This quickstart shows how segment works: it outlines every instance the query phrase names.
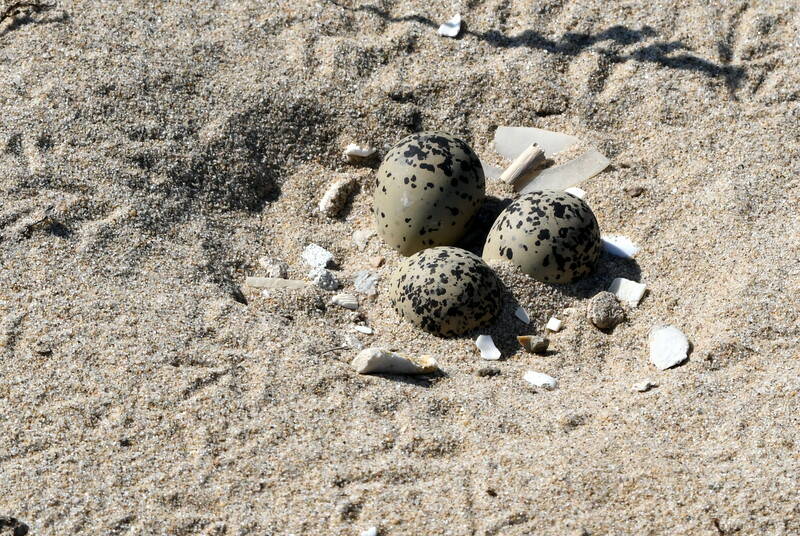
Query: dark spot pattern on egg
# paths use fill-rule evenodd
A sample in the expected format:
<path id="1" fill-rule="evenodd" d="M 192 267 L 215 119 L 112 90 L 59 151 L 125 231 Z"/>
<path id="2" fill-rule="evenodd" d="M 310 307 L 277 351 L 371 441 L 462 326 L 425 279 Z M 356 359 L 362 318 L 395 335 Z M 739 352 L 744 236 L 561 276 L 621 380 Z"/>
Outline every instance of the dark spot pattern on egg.
<path id="1" fill-rule="evenodd" d="M 540 281 L 554 283 L 569 283 L 591 273 L 600 255 L 601 249 L 600 231 L 596 218 L 587 204 L 577 197 L 562 191 L 542 190 L 528 193 L 520 197 L 500 214 L 488 234 L 482 255 L 485 260 L 505 260 L 518 266 L 522 271 Z"/>
<path id="2" fill-rule="evenodd" d="M 425 331 L 444 337 L 457 336 L 490 323 L 496 316 L 501 306 L 502 288 L 496 275 L 481 258 L 465 250 L 453 247 L 436 247 L 423 250 L 403 260 L 394 273 L 389 284 L 389 297 L 394 308 L 406 320 Z"/>
<path id="3" fill-rule="evenodd" d="M 485 195 L 485 180 L 481 163 L 474 151 L 463 141 L 448 134 L 439 132 L 421 132 L 404 138 L 389 150 L 377 173 L 374 200 L 377 228 L 384 241 L 404 255 L 411 255 L 429 246 L 452 245 L 464 234 L 471 220 L 483 202 Z"/>

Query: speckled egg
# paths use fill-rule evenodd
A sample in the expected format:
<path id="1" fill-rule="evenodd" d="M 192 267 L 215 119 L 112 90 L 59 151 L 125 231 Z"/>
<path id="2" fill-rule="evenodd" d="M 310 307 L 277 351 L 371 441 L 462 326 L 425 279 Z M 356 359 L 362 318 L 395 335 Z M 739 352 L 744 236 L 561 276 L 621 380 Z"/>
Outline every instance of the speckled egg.
<path id="1" fill-rule="evenodd" d="M 491 322 L 500 310 L 502 294 L 500 282 L 494 273 L 481 258 L 463 249 L 452 247 L 436 247 L 423 250 L 403 260 L 394 273 L 389 284 L 390 299 L 394 307 L 403 318 L 425 331 L 442 336 L 456 336 Z"/>
<path id="2" fill-rule="evenodd" d="M 374 210 L 378 232 L 386 243 L 404 255 L 411 255 L 425 248 L 453 244 L 462 236 L 485 196 L 485 179 L 481 164 L 476 154 L 466 143 L 448 134 L 439 132 L 422 132 L 406 137 L 389 150 L 377 173 L 374 195 Z"/>
<path id="3" fill-rule="evenodd" d="M 483 259 L 489 260 L 501 259 L 513 263 L 525 273 L 540 281 L 555 283 L 568 283 L 591 273 L 599 257 L 601 250 L 600 230 L 596 218 L 587 204 L 580 198 L 562 191 L 544 190 L 531 192 L 522 196 L 509 206 L 498 216 L 489 233 L 483 251 Z"/>

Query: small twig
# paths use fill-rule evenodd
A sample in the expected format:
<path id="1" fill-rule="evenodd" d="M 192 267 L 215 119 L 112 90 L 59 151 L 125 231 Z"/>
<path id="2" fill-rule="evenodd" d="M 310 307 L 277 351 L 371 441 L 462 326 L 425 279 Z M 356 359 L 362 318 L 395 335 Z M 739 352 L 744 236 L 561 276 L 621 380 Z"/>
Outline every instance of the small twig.
<path id="1" fill-rule="evenodd" d="M 339 346 L 341 347 L 337 347 L 329 349 L 324 351 L 319 354 L 321 356 L 331 352 L 348 349 L 350 347 L 346 346 Z"/>
<path id="2" fill-rule="evenodd" d="M 538 169 L 544 163 L 544 152 L 537 144 L 533 144 L 520 154 L 507 168 L 500 177 L 501 181 L 514 186 L 521 181 L 530 177 L 532 173 Z"/>
<path id="3" fill-rule="evenodd" d="M 30 9 L 34 12 L 38 13 L 44 11 L 54 8 L 56 4 L 44 4 L 37 2 L 26 2 L 22 1 L 13 3 L 4 10 L 0 15 L 0 22 L 4 21 L 5 19 L 14 17 L 21 11 L 24 9 Z"/>

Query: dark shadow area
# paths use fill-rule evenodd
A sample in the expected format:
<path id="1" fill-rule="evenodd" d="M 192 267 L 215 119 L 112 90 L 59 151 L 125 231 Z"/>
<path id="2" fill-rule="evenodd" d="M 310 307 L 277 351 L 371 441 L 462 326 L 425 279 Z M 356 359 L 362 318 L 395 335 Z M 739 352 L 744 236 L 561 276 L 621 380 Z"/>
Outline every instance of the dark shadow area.
<path id="1" fill-rule="evenodd" d="M 594 270 L 590 276 L 569 284 L 550 284 L 553 288 L 566 295 L 580 299 L 589 299 L 599 292 L 607 290 L 612 281 L 616 278 L 625 278 L 633 281 L 640 282 L 641 270 L 637 262 L 633 259 L 627 259 L 611 255 L 603 251 Z"/>
<path id="2" fill-rule="evenodd" d="M 420 387 L 429 388 L 436 384 L 440 380 L 449 377 L 447 373 L 441 370 L 439 370 L 433 373 L 422 375 L 404 375 L 382 374 L 369 374 L 371 375 L 396 382 Z"/>
<path id="3" fill-rule="evenodd" d="M 64 22 L 70 19 L 65 11 L 53 11 L 56 6 L 56 4 L 44 4 L 37 2 L 14 2 L 7 7 L 0 15 L 0 24 L 3 24 L 6 19 L 12 20 L 7 26 L 0 31 L 0 37 L 1 37 L 28 24 L 48 24 Z M 48 15 L 43 17 L 35 18 L 32 15 L 52 11 Z"/>
<path id="4" fill-rule="evenodd" d="M 470 36 L 499 48 L 517 48 L 522 47 L 546 51 L 550 53 L 566 56 L 575 56 L 592 46 L 602 42 L 608 42 L 612 46 L 620 47 L 642 42 L 646 39 L 658 37 L 658 33 L 649 25 L 637 30 L 618 24 L 596 34 L 568 32 L 558 39 L 551 39 L 534 30 L 526 30 L 515 36 L 507 36 L 496 30 L 477 32 L 468 29 L 462 21 L 462 28 L 459 39 Z M 715 63 L 694 54 L 688 46 L 678 41 L 652 43 L 641 47 L 628 54 L 622 54 L 609 48 L 598 48 L 596 51 L 604 55 L 608 61 L 615 63 L 625 62 L 631 60 L 654 63 L 667 68 L 697 72 L 713 78 L 722 78 L 733 91 L 739 86 L 746 70 L 742 67 Z M 400 17 L 392 17 L 387 11 L 372 5 L 366 5 L 353 8 L 345 6 L 333 0 L 327 1 L 347 11 L 370 13 L 388 22 L 416 22 L 436 29 L 441 24 L 421 15 L 412 15 Z M 681 54 L 669 55 L 677 51 L 685 51 Z"/>
<path id="5" fill-rule="evenodd" d="M 463 237 L 459 240 L 456 246 L 469 251 L 480 257 L 489 232 L 492 226 L 502 211 L 510 205 L 514 200 L 509 198 L 504 199 L 491 196 L 486 196 L 484 201 L 467 227 L 467 231 Z"/>
<path id="6" fill-rule="evenodd" d="M 13 517 L 0 516 L 0 534 L 14 536 L 25 536 L 29 534 L 29 529 L 28 525 Z"/>

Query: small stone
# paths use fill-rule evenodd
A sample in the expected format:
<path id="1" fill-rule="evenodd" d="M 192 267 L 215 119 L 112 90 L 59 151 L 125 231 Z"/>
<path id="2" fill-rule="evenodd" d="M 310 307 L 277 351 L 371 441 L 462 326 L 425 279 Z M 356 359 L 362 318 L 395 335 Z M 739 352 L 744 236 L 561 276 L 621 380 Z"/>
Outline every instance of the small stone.
<path id="1" fill-rule="evenodd" d="M 658 386 L 649 380 L 645 380 L 635 384 L 634 383 L 633 390 L 639 392 L 646 392 L 651 389 Z"/>
<path id="2" fill-rule="evenodd" d="M 377 274 L 366 270 L 357 272 L 357 273 L 354 279 L 354 284 L 356 291 L 367 295 L 372 296 L 377 294 L 377 283 L 381 277 Z"/>
<path id="3" fill-rule="evenodd" d="M 599 329 L 610 329 L 614 327 L 625 319 L 625 314 L 614 294 L 604 291 L 594 296 L 588 303 L 587 312 L 587 316 L 592 323 Z"/>
<path id="4" fill-rule="evenodd" d="M 681 363 L 686 360 L 688 356 L 689 344 L 687 337 L 679 330 L 673 326 L 660 326 L 652 329 L 649 336 L 650 354 L 650 359 L 653 364 L 662 371 Z"/>
<path id="5" fill-rule="evenodd" d="M 333 254 L 318 245 L 312 243 L 305 248 L 302 254 L 303 259 L 311 268 L 326 268 L 329 263 L 333 260 Z"/>
<path id="6" fill-rule="evenodd" d="M 355 325 L 354 327 L 353 325 L 354 330 L 361 333 L 370 335 L 373 334 L 373 330 L 370 327 L 366 326 L 359 325 Z"/>
<path id="7" fill-rule="evenodd" d="M 318 287 L 324 290 L 331 291 L 337 290 L 340 286 L 339 281 L 333 273 L 326 269 L 317 268 L 309 273 L 309 277 L 314 283 Z"/>
<path id="8" fill-rule="evenodd" d="M 624 188 L 625 193 L 632 198 L 638 197 L 644 193 L 644 188 L 640 186 L 629 186 Z"/>
<path id="9" fill-rule="evenodd" d="M 549 339 L 539 336 L 528 335 L 524 336 L 518 336 L 517 339 L 521 346 L 522 346 L 529 352 L 539 354 L 544 354 L 547 350 L 549 346 Z"/>
<path id="10" fill-rule="evenodd" d="M 437 31 L 438 35 L 453 38 L 457 37 L 461 30 L 461 22 L 462 20 L 460 14 L 456 14 L 456 15 L 446 22 L 440 25 Z"/>
<path id="11" fill-rule="evenodd" d="M 546 374 L 529 370 L 524 374 L 523 379 L 535 386 L 544 388 L 548 390 L 554 390 L 557 386 L 557 381 L 552 377 Z"/>
<path id="12" fill-rule="evenodd" d="M 353 241 L 359 250 L 364 250 L 372 236 L 373 236 L 377 233 L 374 229 L 362 229 L 354 232 L 352 236 Z"/>
<path id="13" fill-rule="evenodd" d="M 435 359 L 429 355 L 424 355 L 417 357 L 408 357 L 389 351 L 373 348 L 369 348 L 360 352 L 354 359 L 351 364 L 356 371 L 361 374 L 381 373 L 406 375 L 429 374 L 439 369 Z"/>
<path id="14" fill-rule="evenodd" d="M 373 267 L 378 268 L 382 266 L 385 262 L 385 258 L 381 256 L 371 257 L 370 262 Z"/>
<path id="15" fill-rule="evenodd" d="M 287 263 L 273 259 L 269 257 L 262 257 L 258 259 L 258 263 L 264 271 L 266 277 L 285 279 L 288 274 L 288 267 Z"/>
<path id="16" fill-rule="evenodd" d="M 494 367 L 483 367 L 477 370 L 476 375 L 480 377 L 491 377 L 496 376 L 501 374 L 501 369 Z"/>
<path id="17" fill-rule="evenodd" d="M 318 207 L 320 212 L 331 218 L 335 218 L 341 211 L 358 182 L 353 177 L 346 177 L 335 182 L 327 189 L 319 203 Z"/>
<path id="18" fill-rule="evenodd" d="M 561 330 L 562 324 L 561 320 L 555 317 L 551 317 L 548 321 L 546 325 L 546 329 L 553 332 L 557 332 Z"/>

